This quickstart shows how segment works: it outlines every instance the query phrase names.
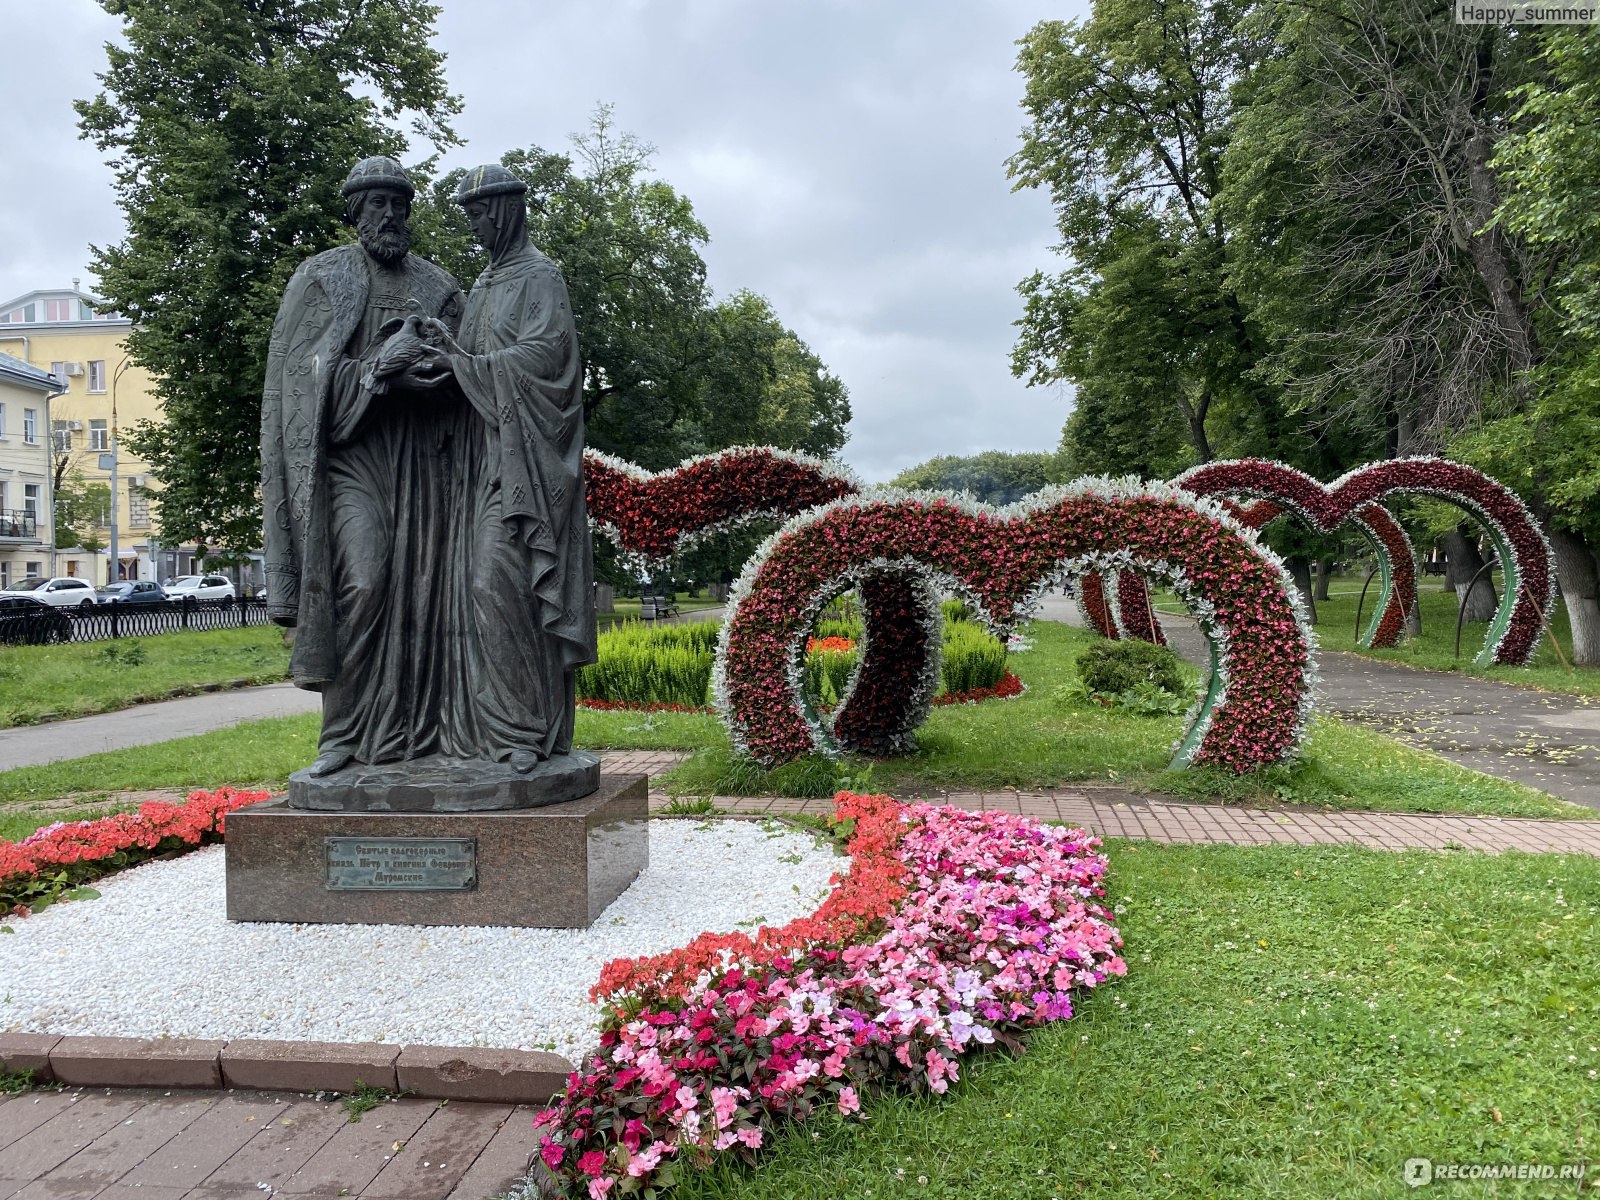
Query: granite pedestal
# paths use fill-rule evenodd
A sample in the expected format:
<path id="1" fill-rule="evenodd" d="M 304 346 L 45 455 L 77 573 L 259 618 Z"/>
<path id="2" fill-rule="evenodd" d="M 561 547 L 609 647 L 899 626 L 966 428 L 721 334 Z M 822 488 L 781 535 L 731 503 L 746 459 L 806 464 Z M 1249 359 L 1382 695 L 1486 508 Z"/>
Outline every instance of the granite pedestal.
<path id="1" fill-rule="evenodd" d="M 228 920 L 246 921 L 585 928 L 648 866 L 647 775 L 601 775 L 598 790 L 579 799 L 525 810 L 464 812 L 306 811 L 276 799 L 236 810 L 226 820 L 226 908 Z"/>

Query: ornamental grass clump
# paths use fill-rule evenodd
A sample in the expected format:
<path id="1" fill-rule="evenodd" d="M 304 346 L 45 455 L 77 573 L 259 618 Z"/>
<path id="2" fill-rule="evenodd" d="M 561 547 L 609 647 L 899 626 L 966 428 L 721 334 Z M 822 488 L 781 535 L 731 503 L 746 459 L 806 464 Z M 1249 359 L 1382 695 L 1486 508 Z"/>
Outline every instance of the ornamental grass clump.
<path id="1" fill-rule="evenodd" d="M 579 669 L 576 690 L 580 699 L 616 704 L 663 705 L 699 708 L 705 704 L 715 653 L 717 626 L 713 621 L 662 625 L 627 622 L 599 635 L 597 662 Z"/>
<path id="2" fill-rule="evenodd" d="M 977 624 L 966 620 L 950 621 L 948 615 L 944 630 L 940 673 L 946 693 L 968 693 L 996 686 L 1006 674 L 1007 649 L 1004 643 Z"/>
<path id="3" fill-rule="evenodd" d="M 726 1152 L 751 1162 L 781 1124 L 829 1107 L 848 1117 L 861 1115 L 877 1093 L 891 1089 L 943 1093 L 959 1078 L 959 1058 L 984 1045 L 1020 1048 L 1019 1034 L 1031 1026 L 1072 1017 L 1077 993 L 1125 973 L 1120 937 L 1102 900 L 1106 862 L 1094 837 L 1017 816 L 928 805 L 902 806 L 889 797 L 838 794 L 835 821 L 850 832 L 851 869 L 815 916 L 747 934 L 706 934 L 673 954 L 609 963 L 595 992 L 603 1004 L 601 1047 L 568 1077 L 567 1092 L 534 1119 L 540 1142 L 530 1181 L 541 1196 L 587 1198 L 654 1195 Z"/>

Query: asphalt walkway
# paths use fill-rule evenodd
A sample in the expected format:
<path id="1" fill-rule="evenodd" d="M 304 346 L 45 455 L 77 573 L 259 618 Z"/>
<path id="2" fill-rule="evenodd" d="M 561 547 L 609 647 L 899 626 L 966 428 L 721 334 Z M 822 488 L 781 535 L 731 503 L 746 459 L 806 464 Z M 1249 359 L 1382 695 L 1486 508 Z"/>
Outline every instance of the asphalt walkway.
<path id="1" fill-rule="evenodd" d="M 1572 802 L 1600 810 L 1600 700 L 1539 691 L 1459 674 L 1418 669 L 1350 653 L 1321 650 L 1317 656 L 1321 677 L 1318 710 L 1351 722 L 1360 723 L 1488 775 L 1523 783 Z M 1191 618 L 1156 614 L 1173 649 L 1196 664 L 1207 661 L 1206 643 Z M 1044 597 L 1042 617 L 1080 626 L 1084 624 L 1074 601 L 1052 594 Z"/>

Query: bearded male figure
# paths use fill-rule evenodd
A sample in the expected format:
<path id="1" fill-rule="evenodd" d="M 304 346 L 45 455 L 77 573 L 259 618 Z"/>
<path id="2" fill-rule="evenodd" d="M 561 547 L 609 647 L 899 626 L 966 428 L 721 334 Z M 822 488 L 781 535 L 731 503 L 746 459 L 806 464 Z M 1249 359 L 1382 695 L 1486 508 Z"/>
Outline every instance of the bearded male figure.
<path id="1" fill-rule="evenodd" d="M 397 324 L 416 314 L 456 328 L 463 301 L 456 281 L 440 268 L 409 254 L 408 219 L 414 187 L 394 159 L 375 157 L 358 162 L 341 189 L 360 242 L 321 253 L 301 265 L 287 285 L 269 344 L 262 418 L 263 487 L 268 604 L 273 621 L 297 628 L 290 667 L 295 684 L 323 695 L 323 726 L 313 776 L 329 775 L 352 762 L 381 764 L 443 751 L 438 720 L 448 609 L 438 585 L 446 570 L 455 479 L 450 460 L 460 447 L 463 406 L 441 376 L 419 361 L 398 374 L 376 377 L 375 363 Z"/>

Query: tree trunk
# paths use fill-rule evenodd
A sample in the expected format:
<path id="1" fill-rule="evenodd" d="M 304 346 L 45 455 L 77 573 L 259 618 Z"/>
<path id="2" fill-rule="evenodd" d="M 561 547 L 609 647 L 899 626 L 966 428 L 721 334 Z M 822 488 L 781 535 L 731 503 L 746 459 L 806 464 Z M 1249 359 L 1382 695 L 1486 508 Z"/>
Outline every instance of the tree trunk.
<path id="1" fill-rule="evenodd" d="M 1286 564 L 1308 612 L 1309 619 L 1313 625 L 1317 624 L 1317 616 L 1310 560 L 1304 555 L 1291 555 L 1286 558 Z"/>
<path id="2" fill-rule="evenodd" d="M 1330 600 L 1329 588 L 1335 560 L 1331 557 L 1324 557 L 1318 560 L 1317 567 L 1316 583 L 1314 595 L 1316 601 Z"/>
<path id="3" fill-rule="evenodd" d="M 1447 587 L 1455 591 L 1459 604 L 1465 611 L 1465 620 L 1471 622 L 1486 622 L 1492 619 L 1497 607 L 1497 596 L 1489 573 L 1478 574 L 1485 562 L 1478 550 L 1475 539 L 1469 536 L 1468 528 L 1464 523 L 1443 537 L 1447 558 L 1445 582 Z M 1477 576 L 1476 586 L 1471 584 Z"/>
<path id="4" fill-rule="evenodd" d="M 1582 535 L 1559 529 L 1550 529 L 1549 536 L 1554 552 L 1557 575 L 1572 631 L 1572 664 L 1582 666 L 1600 666 L 1600 569 L 1594 549 Z"/>

